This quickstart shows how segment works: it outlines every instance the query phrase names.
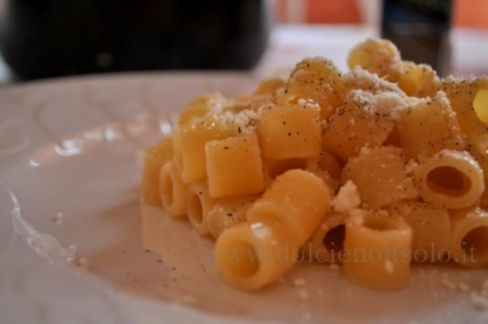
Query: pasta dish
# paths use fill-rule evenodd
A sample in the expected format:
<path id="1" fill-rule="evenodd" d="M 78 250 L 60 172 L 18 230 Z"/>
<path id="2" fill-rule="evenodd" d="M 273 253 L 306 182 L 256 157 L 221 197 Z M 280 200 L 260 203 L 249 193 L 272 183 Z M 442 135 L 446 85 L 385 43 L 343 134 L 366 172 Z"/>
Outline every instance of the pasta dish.
<path id="1" fill-rule="evenodd" d="M 144 204 L 161 205 L 168 217 L 187 218 L 191 227 L 201 235 L 215 238 L 215 254 L 216 266 L 223 279 L 231 285 L 240 289 L 255 290 L 275 282 L 300 259 L 305 257 L 316 262 L 336 265 L 347 278 L 363 286 L 383 290 L 400 289 L 409 285 L 411 267 L 418 263 L 452 262 L 468 268 L 488 267 L 488 197 L 486 189 L 488 174 L 488 78 L 440 78 L 430 66 L 403 60 L 395 46 L 387 40 L 369 39 L 352 48 L 348 58 L 349 71 L 343 73 L 330 61 L 321 57 L 307 58 L 296 64 L 286 81 L 278 78 L 262 81 L 251 95 L 229 98 L 217 93 L 203 94 L 188 104 L 174 125 L 172 134 L 146 151 L 140 197 Z"/>

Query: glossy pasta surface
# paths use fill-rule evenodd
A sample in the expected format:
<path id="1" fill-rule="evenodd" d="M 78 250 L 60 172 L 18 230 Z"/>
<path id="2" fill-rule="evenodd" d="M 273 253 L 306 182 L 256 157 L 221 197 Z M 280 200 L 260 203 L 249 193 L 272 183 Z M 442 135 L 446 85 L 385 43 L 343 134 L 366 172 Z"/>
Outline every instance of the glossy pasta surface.
<path id="1" fill-rule="evenodd" d="M 395 45 L 386 40 L 368 39 L 352 49 L 348 58 L 349 71 L 342 73 L 330 60 L 320 57 L 306 58 L 297 64 L 286 79 L 275 78 L 262 81 L 251 94 L 230 99 L 217 92 L 204 94 L 189 102 L 174 125 L 173 133 L 146 152 L 142 177 L 141 202 L 162 207 L 168 216 L 186 220 L 198 234 L 214 238 L 216 267 L 222 278 L 233 287 L 245 290 L 256 290 L 275 283 L 299 261 L 299 254 L 308 255 L 307 261 L 335 265 L 349 279 L 362 286 L 382 290 L 402 289 L 410 284 L 411 267 L 424 263 L 451 262 L 469 268 L 488 268 L 488 193 L 485 186 L 488 176 L 488 78 L 472 79 L 440 78 L 430 66 L 403 60 Z"/>

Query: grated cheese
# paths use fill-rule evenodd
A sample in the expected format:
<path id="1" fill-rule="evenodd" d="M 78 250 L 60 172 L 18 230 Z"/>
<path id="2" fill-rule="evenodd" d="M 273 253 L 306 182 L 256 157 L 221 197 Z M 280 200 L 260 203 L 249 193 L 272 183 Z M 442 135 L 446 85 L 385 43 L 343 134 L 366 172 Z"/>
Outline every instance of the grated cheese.
<path id="1" fill-rule="evenodd" d="M 340 188 L 335 198 L 333 199 L 332 204 L 333 207 L 336 212 L 344 213 L 348 213 L 356 208 L 360 205 L 361 201 L 358 191 L 357 187 L 353 182 L 349 180 Z"/>

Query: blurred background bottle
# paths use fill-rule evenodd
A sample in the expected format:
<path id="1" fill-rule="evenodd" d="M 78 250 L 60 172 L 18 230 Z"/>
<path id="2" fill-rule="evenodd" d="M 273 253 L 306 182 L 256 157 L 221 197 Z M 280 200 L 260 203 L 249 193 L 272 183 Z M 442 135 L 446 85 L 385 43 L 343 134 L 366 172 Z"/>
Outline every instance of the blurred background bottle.
<path id="1" fill-rule="evenodd" d="M 451 46 L 449 36 L 452 12 L 452 0 L 383 0 L 383 4 L 381 28 L 381 36 L 392 40 L 399 48 L 404 59 L 410 60 L 420 63 L 426 63 L 434 67 L 440 75 L 444 76 L 450 73 L 451 55 Z"/>
<path id="2" fill-rule="evenodd" d="M 267 45 L 269 29 L 268 8 L 266 0 L 117 0 L 7 0 L 5 18 L 1 27 L 0 43 L 3 56 L 19 78 L 28 79 L 74 74 L 133 70 L 178 69 L 249 69 L 259 60 Z"/>

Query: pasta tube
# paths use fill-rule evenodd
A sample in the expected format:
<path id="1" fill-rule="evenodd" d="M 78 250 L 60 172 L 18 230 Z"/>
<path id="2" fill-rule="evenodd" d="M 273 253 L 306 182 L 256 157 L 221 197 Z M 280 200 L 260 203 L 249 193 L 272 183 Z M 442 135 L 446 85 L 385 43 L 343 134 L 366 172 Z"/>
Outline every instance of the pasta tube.
<path id="1" fill-rule="evenodd" d="M 483 171 L 475 159 L 469 153 L 449 150 L 444 150 L 422 163 L 415 173 L 415 182 L 420 195 L 424 200 L 437 206 L 452 209 L 458 209 L 468 207 L 479 201 L 483 193 L 485 188 Z"/>
<path id="2" fill-rule="evenodd" d="M 278 177 L 268 190 L 264 194 L 247 212 L 247 221 L 224 231 L 218 239 L 216 245 L 217 268 L 226 281 L 235 286 L 244 289 L 257 289 L 275 281 L 294 264 L 300 247 L 310 236 L 330 206 L 330 200 L 329 191 L 321 179 L 309 172 L 301 170 L 291 170 Z"/>
<path id="3" fill-rule="evenodd" d="M 187 207 L 187 186 L 181 182 L 180 175 L 175 166 L 173 161 L 168 161 L 161 169 L 159 179 L 159 187 L 162 204 L 166 211 L 173 217 L 181 217 L 186 215 Z"/>
<path id="4" fill-rule="evenodd" d="M 316 228 L 309 241 L 303 248 L 304 252 L 310 257 L 320 263 L 333 263 L 337 262 L 343 249 L 343 245 L 345 236 L 345 223 L 346 215 L 335 213 L 328 213 L 320 225 Z"/>
<path id="5" fill-rule="evenodd" d="M 189 186 L 187 193 L 187 208 L 188 218 L 191 224 L 200 235 L 205 235 L 209 233 L 208 226 L 208 215 L 209 211 L 214 203 L 214 200 L 210 198 L 208 191 L 207 185 L 204 183 L 197 183 Z"/>
<path id="6" fill-rule="evenodd" d="M 145 154 L 141 190 L 141 200 L 142 202 L 157 206 L 161 204 L 159 185 L 159 173 L 163 165 L 172 158 L 173 152 L 173 148 L 172 137 L 168 137 L 155 146 L 148 149 Z"/>
<path id="7" fill-rule="evenodd" d="M 450 219 L 448 211 L 446 209 L 434 206 L 428 203 L 416 201 L 402 201 L 388 207 L 388 212 L 393 216 L 402 217 L 412 229 L 412 260 L 419 263 L 430 262 L 435 262 L 443 259 L 448 252 L 450 241 Z"/>
<path id="8" fill-rule="evenodd" d="M 410 262 L 412 231 L 402 218 L 389 216 L 387 212 L 381 211 L 362 217 L 352 217 L 346 220 L 346 235 L 344 243 L 343 262 L 342 268 L 345 275 L 352 280 L 366 287 L 382 290 L 392 290 L 406 287 L 410 280 Z"/>
<path id="9" fill-rule="evenodd" d="M 228 228 L 246 220 L 245 214 L 256 200 L 258 196 L 254 195 L 252 196 L 241 196 L 217 199 L 210 209 L 208 213 L 207 227 L 209 232 L 214 238 L 218 238 L 223 231 Z"/>
<path id="10" fill-rule="evenodd" d="M 450 244 L 450 252 L 454 261 L 466 267 L 475 268 L 479 268 L 488 267 L 488 212 L 478 208 L 474 210 L 453 211 L 451 220 L 452 224 Z"/>

